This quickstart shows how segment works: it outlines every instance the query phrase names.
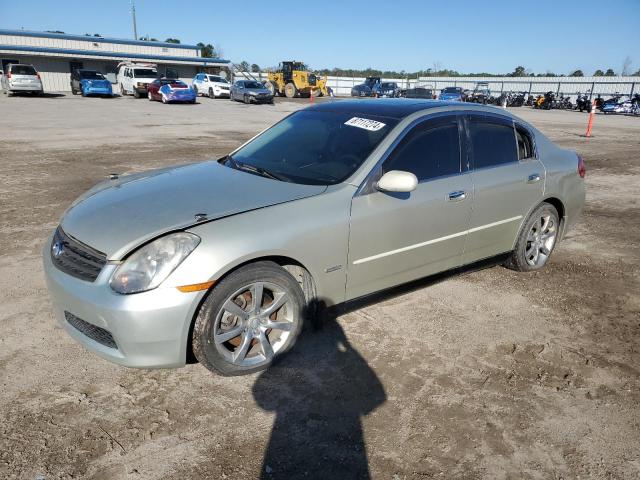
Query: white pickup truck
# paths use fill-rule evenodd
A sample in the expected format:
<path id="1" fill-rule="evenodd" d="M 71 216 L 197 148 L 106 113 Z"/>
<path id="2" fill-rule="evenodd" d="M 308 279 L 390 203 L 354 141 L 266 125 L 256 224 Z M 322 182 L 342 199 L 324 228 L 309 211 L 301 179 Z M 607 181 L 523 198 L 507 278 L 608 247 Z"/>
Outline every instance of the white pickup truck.
<path id="1" fill-rule="evenodd" d="M 153 65 L 147 64 L 128 64 L 120 64 L 118 69 L 117 80 L 119 87 L 120 94 L 123 96 L 131 94 L 136 98 L 147 97 L 147 86 L 152 82 L 158 78 L 157 68 Z"/>

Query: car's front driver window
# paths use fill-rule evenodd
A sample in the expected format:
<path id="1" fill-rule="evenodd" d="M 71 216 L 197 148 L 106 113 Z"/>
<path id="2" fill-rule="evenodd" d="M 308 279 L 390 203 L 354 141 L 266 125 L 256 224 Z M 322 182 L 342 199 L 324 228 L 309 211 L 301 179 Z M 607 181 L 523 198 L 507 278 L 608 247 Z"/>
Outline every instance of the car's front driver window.
<path id="1" fill-rule="evenodd" d="M 392 170 L 408 171 L 416 175 L 418 182 L 444 176 L 457 174 L 461 172 L 460 144 L 458 122 L 456 116 L 449 116 L 426 121 L 417 125 L 403 138 L 384 163 L 383 168 L 385 173 Z"/>

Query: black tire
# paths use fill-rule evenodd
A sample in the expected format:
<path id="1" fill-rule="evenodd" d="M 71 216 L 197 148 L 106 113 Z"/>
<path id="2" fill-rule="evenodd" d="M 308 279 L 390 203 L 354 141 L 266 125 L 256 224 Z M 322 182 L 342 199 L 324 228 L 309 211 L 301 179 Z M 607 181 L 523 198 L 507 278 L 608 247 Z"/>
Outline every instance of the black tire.
<path id="1" fill-rule="evenodd" d="M 126 97 L 126 92 L 122 84 L 120 84 L 120 95 L 124 97 L 125 95 Z"/>
<path id="2" fill-rule="evenodd" d="M 208 95 L 210 99 L 214 99 L 216 98 L 215 96 L 212 88 L 209 88 L 209 95 Z"/>
<path id="3" fill-rule="evenodd" d="M 196 97 L 197 97 L 199 93 L 198 90 L 198 89 L 196 85 L 193 85 L 193 89 L 195 93 Z"/>
<path id="4" fill-rule="evenodd" d="M 288 98 L 293 98 L 297 96 L 298 96 L 298 92 L 297 88 L 294 83 L 290 82 L 285 85 L 285 96 Z"/>
<path id="5" fill-rule="evenodd" d="M 135 87 L 133 90 L 133 94 L 134 98 L 138 99 L 142 97 L 141 96 L 139 92 Z"/>
<path id="6" fill-rule="evenodd" d="M 84 90 L 84 88 L 83 90 L 81 86 L 81 92 L 80 90 L 82 97 L 86 97 L 87 96 Z"/>
<path id="7" fill-rule="evenodd" d="M 544 267 L 552 254 L 554 249 L 557 244 L 560 231 L 560 221 L 557 209 L 549 203 L 543 202 L 532 212 L 524 223 L 519 234 L 515 247 L 511 254 L 504 264 L 505 267 L 516 271 L 525 272 L 538 270 Z M 544 261 L 541 265 L 531 265 L 527 260 L 526 256 L 527 246 L 531 244 L 528 239 L 530 233 L 536 222 L 545 215 L 550 215 L 552 225 L 555 230 L 555 235 L 554 240 Z"/>
<path id="8" fill-rule="evenodd" d="M 72 85 L 71 88 L 72 95 L 77 95 L 78 92 L 77 91 Z"/>
<path id="9" fill-rule="evenodd" d="M 245 366 L 237 365 L 226 359 L 220 352 L 214 343 L 214 331 L 216 319 L 223 309 L 223 305 L 234 293 L 255 282 L 266 282 L 277 285 L 290 297 L 286 308 L 291 307 L 292 326 L 288 337 L 273 358 L 278 358 L 293 346 L 303 327 L 305 312 L 305 297 L 298 282 L 288 271 L 271 261 L 260 261 L 240 268 L 227 276 L 209 292 L 198 313 L 194 324 L 192 336 L 192 347 L 194 355 L 201 364 L 212 372 L 227 376 L 245 375 L 266 369 L 271 365 L 273 359 L 253 366 Z"/>
<path id="10" fill-rule="evenodd" d="M 246 104 L 250 104 L 251 102 L 251 101 L 250 97 L 246 94 L 244 94 L 243 99 L 244 103 Z"/>

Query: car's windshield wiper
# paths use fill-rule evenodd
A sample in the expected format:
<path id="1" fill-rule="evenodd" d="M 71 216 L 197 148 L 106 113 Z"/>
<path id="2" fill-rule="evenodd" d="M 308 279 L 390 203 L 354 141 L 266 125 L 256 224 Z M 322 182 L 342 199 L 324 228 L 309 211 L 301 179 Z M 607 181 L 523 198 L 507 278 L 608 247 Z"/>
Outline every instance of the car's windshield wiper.
<path id="1" fill-rule="evenodd" d="M 230 155 L 228 155 L 222 159 L 226 165 L 228 165 L 233 168 L 262 176 L 268 178 L 275 180 L 284 181 L 288 181 L 290 180 L 281 175 L 275 174 L 261 167 L 243 163 L 236 160 Z"/>

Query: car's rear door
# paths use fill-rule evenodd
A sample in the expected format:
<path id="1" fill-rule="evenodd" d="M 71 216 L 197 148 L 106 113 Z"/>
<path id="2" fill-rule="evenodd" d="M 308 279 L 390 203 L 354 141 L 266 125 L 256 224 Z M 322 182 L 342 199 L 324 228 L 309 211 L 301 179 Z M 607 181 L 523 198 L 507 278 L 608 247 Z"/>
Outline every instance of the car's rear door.
<path id="1" fill-rule="evenodd" d="M 460 149 L 460 119 L 455 115 L 447 114 L 437 117 L 428 117 L 414 124 L 397 140 L 383 163 L 372 172 L 372 176 L 353 199 L 352 204 L 347 278 L 347 299 L 353 298 L 454 267 L 460 264 L 472 206 L 472 186 L 466 156 Z M 392 170 L 411 171 L 420 180 L 415 191 L 404 194 L 378 191 L 373 186 L 381 174 Z"/>
<path id="2" fill-rule="evenodd" d="M 504 115 L 485 113 L 473 113 L 465 116 L 468 146 L 470 153 L 474 191 L 474 206 L 464 253 L 464 262 L 468 263 L 509 251 L 513 248 L 519 228 L 530 211 L 541 199 L 544 192 L 545 169 L 533 150 L 528 158 L 520 158 L 517 134 L 513 119 Z"/>

